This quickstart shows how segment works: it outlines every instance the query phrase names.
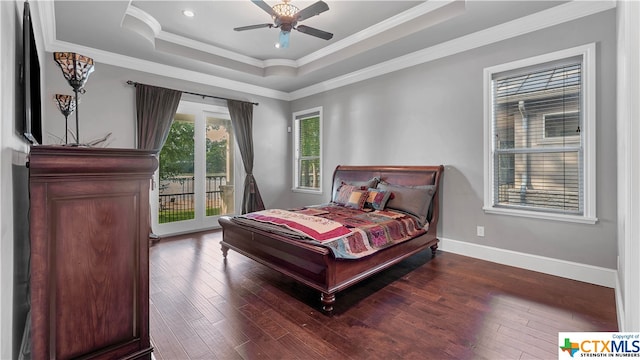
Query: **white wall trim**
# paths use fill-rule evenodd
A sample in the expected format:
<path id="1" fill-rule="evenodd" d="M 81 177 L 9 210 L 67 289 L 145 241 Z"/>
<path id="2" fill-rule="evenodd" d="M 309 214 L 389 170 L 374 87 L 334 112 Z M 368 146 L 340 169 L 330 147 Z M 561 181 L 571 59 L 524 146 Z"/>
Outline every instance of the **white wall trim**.
<path id="1" fill-rule="evenodd" d="M 440 238 L 441 242 L 439 248 L 443 251 L 471 257 L 501 264 L 525 269 L 598 285 L 612 288 L 616 287 L 617 270 L 611 269 L 584 264 L 558 259 L 551 258 L 503 249 L 445 238 Z"/>
<path id="2" fill-rule="evenodd" d="M 339 41 L 333 43 L 315 52 L 300 58 L 296 61 L 298 66 L 303 66 L 348 48 L 357 45 L 363 41 L 386 32 L 394 28 L 403 26 L 406 23 L 426 14 L 433 12 L 450 4 L 458 0 L 441 0 L 437 1 L 426 1 L 392 17 L 384 20 L 370 27 L 356 33 Z"/>
<path id="3" fill-rule="evenodd" d="M 0 191 L 0 225 L 0 285 L 0 330 L 0 358 L 11 358 L 13 350 L 12 334 L 13 322 L 13 290 L 8 285 L 13 283 L 13 250 L 10 245 L 13 239 L 10 238 L 13 234 L 6 230 L 3 220 L 8 217 L 9 211 L 4 205 L 6 201 L 2 191 Z M 15 65 L 6 63 L 5 56 L 0 56 L 0 154 L 0 190 L 2 190 L 2 184 L 12 178 L 5 170 L 5 161 L 1 156 L 5 152 L 4 139 L 12 121 L 13 115 L 12 111 L 15 107 L 12 103 L 8 103 L 9 96 L 4 96 L 5 83 L 10 84 L 9 71 L 4 71 Z M 0 35 L 0 44 L 2 48 L 14 49 L 15 45 L 11 43 L 7 44 L 4 26 L 9 30 L 14 25 L 12 21 L 5 21 L 17 16 L 12 13 L 8 14 L 6 9 L 14 8 L 0 3 L 0 27 L 2 31 Z M 13 59 L 15 54 L 12 50 L 9 57 Z"/>
<path id="4" fill-rule="evenodd" d="M 166 65 L 91 48 L 56 40 L 55 42 L 49 44 L 45 51 L 76 51 L 92 58 L 97 62 L 124 68 L 159 75 L 165 77 L 179 79 L 235 91 L 282 100 L 290 100 L 289 94 L 284 92 L 220 77 L 206 74 L 173 66 Z"/>
<path id="5" fill-rule="evenodd" d="M 624 297 L 623 299 L 622 288 L 619 276 L 616 276 L 615 296 L 617 313 L 618 329 L 620 331 L 626 331 L 623 329 L 626 329 L 625 324 Z"/>
<path id="6" fill-rule="evenodd" d="M 638 259 L 640 255 L 640 224 L 637 220 L 640 215 L 640 195 L 637 190 L 637 185 L 640 180 L 640 146 L 638 142 L 640 131 L 638 120 L 640 116 L 640 104 L 636 101 L 640 95 L 640 52 L 637 47 L 640 42 L 640 3 L 633 1 L 621 1 L 618 8 L 617 19 L 618 52 L 617 57 L 617 137 L 618 147 L 617 159 L 618 193 L 617 197 L 618 223 L 618 270 L 619 300 L 618 307 L 621 331 L 632 332 L 640 331 L 640 276 L 640 263 Z"/>
<path id="7" fill-rule="evenodd" d="M 303 88 L 290 93 L 293 100 L 313 95 L 400 70 L 410 67 L 495 43 L 583 17 L 611 9 L 616 7 L 616 1 L 609 0 L 604 2 L 588 1 L 573 1 L 489 28 L 436 45 L 384 62 L 361 69 L 357 71 Z"/>
<path id="8" fill-rule="evenodd" d="M 160 23 L 152 16 L 136 6 L 130 4 L 121 23 L 133 31 L 137 32 L 155 45 L 155 40 L 159 39 L 186 47 L 226 58 L 230 60 L 240 62 L 265 69 L 273 64 L 290 67 L 296 71 L 300 67 L 309 63 L 320 60 L 337 52 L 342 51 L 365 40 L 384 33 L 390 29 L 402 26 L 408 22 L 459 0 L 441 0 L 437 1 L 427 1 L 380 22 L 357 33 L 335 42 L 319 50 L 295 60 L 283 59 L 273 59 L 261 60 L 232 51 L 191 39 L 162 30 Z M 145 29 L 138 26 L 130 27 L 126 25 L 130 19 L 135 19 L 137 23 L 145 24 Z M 407 27 L 406 32 L 412 31 Z"/>
<path id="9" fill-rule="evenodd" d="M 37 1 L 45 50 L 50 52 L 57 51 L 77 51 L 94 58 L 94 60 L 116 66 L 189 81 L 281 100 L 290 101 L 313 95 L 428 62 L 546 28 L 611 9 L 616 7 L 616 0 L 596 1 L 581 1 L 575 0 L 552 8 L 427 48 L 384 62 L 302 88 L 289 93 L 241 82 L 138 59 L 117 54 L 109 54 L 103 51 L 57 40 L 55 34 L 55 11 L 52 1 Z M 312 61 L 319 54 L 311 54 L 297 62 Z"/>

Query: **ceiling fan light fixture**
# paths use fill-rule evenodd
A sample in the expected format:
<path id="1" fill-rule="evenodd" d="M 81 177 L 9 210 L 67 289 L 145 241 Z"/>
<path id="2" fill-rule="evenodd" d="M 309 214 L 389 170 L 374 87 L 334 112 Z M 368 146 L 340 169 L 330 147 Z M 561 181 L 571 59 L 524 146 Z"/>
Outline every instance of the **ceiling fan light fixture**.
<path id="1" fill-rule="evenodd" d="M 277 13 L 279 16 L 286 17 L 291 17 L 299 11 L 299 10 L 296 6 L 289 4 L 289 0 L 285 0 L 283 1 L 285 2 L 274 5 L 272 8 L 276 14 Z"/>

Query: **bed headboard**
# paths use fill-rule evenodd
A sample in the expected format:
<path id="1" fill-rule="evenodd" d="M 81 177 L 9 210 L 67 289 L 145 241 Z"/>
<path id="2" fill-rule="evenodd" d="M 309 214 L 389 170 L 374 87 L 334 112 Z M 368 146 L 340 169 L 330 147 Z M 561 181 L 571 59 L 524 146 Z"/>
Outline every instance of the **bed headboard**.
<path id="1" fill-rule="evenodd" d="M 434 193 L 428 218 L 430 224 L 429 228 L 429 232 L 436 230 L 439 213 L 439 190 L 440 180 L 444 169 L 444 165 L 432 166 L 356 166 L 338 165 L 334 172 L 333 177 L 331 197 L 343 181 L 347 183 L 352 182 L 363 182 L 376 177 L 383 181 L 393 184 L 407 186 L 432 185 L 436 185 L 436 189 Z"/>

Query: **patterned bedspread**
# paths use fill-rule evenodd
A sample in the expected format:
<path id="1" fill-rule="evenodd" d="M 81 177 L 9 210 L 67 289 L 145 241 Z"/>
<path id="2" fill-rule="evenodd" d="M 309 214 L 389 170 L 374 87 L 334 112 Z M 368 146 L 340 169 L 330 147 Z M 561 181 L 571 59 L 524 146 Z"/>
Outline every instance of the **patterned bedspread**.
<path id="1" fill-rule="evenodd" d="M 427 229 L 419 227 L 417 221 L 412 217 L 400 212 L 385 210 L 377 210 L 368 212 L 331 204 L 327 204 L 299 209 L 286 210 L 274 209 L 260 211 L 234 217 L 233 221 L 295 238 L 299 240 L 327 247 L 331 250 L 336 258 L 355 259 L 363 257 L 390 246 L 410 239 L 425 233 Z"/>

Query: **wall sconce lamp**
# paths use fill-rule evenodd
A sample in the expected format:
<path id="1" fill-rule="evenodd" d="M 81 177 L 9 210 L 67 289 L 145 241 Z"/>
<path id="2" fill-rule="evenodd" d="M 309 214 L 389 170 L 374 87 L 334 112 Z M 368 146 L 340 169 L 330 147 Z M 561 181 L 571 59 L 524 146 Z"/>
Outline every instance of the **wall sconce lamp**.
<path id="1" fill-rule="evenodd" d="M 84 86 L 90 74 L 94 69 L 94 64 L 93 59 L 76 53 L 68 52 L 54 52 L 54 59 L 60 67 L 64 76 L 73 90 L 75 94 L 76 134 L 76 146 L 80 145 L 79 123 L 78 116 L 78 93 L 86 93 Z"/>
<path id="2" fill-rule="evenodd" d="M 75 110 L 76 106 L 76 102 L 71 95 L 55 94 L 55 101 L 58 108 L 65 118 L 65 144 L 68 144 L 68 116 Z"/>

